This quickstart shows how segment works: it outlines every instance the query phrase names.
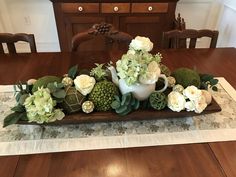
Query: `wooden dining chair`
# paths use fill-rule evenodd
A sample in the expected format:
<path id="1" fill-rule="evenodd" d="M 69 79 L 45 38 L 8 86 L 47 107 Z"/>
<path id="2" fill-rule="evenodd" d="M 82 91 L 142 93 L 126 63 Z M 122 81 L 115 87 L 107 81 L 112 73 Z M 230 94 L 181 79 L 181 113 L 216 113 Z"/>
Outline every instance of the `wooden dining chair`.
<path id="1" fill-rule="evenodd" d="M 84 32 L 77 33 L 72 39 L 72 51 L 77 51 L 80 45 L 85 42 L 93 39 L 97 37 L 104 37 L 109 44 L 109 45 L 113 45 L 115 42 L 118 43 L 129 44 L 133 38 L 132 36 L 127 33 L 116 30 L 111 24 L 105 23 L 103 22 L 99 24 L 94 24 L 91 28 Z"/>
<path id="2" fill-rule="evenodd" d="M 17 53 L 15 43 L 21 41 L 29 43 L 31 52 L 34 53 L 38 52 L 37 51 L 36 48 L 35 39 L 33 34 L 18 33 L 16 34 L 4 33 L 0 33 L 0 54 L 4 54 L 4 50 L 3 45 L 5 43 L 8 49 L 9 54 L 15 54 Z"/>
<path id="3" fill-rule="evenodd" d="M 166 32 L 163 32 L 162 44 L 162 48 L 194 48 L 196 47 L 196 43 L 198 38 L 207 37 L 211 38 L 210 47 L 211 48 L 216 48 L 217 41 L 219 32 L 218 31 L 203 29 L 205 30 L 197 30 L 191 29 L 188 29 L 184 30 L 174 30 Z M 187 40 L 185 39 L 190 39 L 189 45 L 187 47 Z M 180 42 L 184 40 L 186 40 L 186 42 Z"/>

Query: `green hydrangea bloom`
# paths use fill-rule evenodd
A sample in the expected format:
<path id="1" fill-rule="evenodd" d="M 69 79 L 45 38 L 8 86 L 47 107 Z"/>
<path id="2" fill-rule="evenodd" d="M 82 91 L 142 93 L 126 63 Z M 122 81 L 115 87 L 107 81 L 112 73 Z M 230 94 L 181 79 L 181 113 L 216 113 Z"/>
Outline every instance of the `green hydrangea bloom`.
<path id="1" fill-rule="evenodd" d="M 161 54 L 159 54 L 153 55 L 147 52 L 137 52 L 137 50 L 134 54 L 128 53 L 123 55 L 121 59 L 116 62 L 116 68 L 118 72 L 118 76 L 126 81 L 127 85 L 132 85 L 138 82 L 139 76 L 144 76 L 145 78 L 145 74 L 147 73 L 148 64 L 152 62 L 153 61 L 157 61 L 155 62 L 160 63 L 161 61 Z"/>
<path id="2" fill-rule="evenodd" d="M 56 109 L 54 108 L 56 105 L 56 101 L 51 98 L 50 92 L 48 88 L 40 88 L 25 100 L 24 104 L 29 122 L 33 122 L 42 123 L 47 122 L 45 123 L 52 122 L 57 120 L 61 120 L 65 115 L 60 109 Z"/>

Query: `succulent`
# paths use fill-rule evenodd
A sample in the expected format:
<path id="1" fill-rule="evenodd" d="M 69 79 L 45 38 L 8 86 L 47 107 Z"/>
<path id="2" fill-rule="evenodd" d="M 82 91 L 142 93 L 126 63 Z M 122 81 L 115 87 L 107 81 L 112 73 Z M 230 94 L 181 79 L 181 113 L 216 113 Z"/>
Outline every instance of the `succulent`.
<path id="1" fill-rule="evenodd" d="M 199 88 L 201 83 L 199 74 L 195 71 L 187 68 L 180 68 L 176 70 L 172 73 L 173 76 L 176 80 L 176 84 L 180 84 L 181 85 L 185 88 L 192 85 L 197 86 L 195 87 Z"/>
<path id="2" fill-rule="evenodd" d="M 114 110 L 115 108 L 116 113 L 118 113 L 118 114 L 123 116 L 128 114 L 129 113 L 134 110 L 137 110 L 139 108 L 140 104 L 140 102 L 136 99 L 133 97 L 132 93 L 128 92 L 130 93 L 127 93 L 123 95 L 122 96 L 121 101 L 120 98 L 117 96 L 115 96 L 115 100 L 112 102 L 111 106 Z"/>
<path id="3" fill-rule="evenodd" d="M 115 84 L 112 82 L 104 80 L 96 83 L 93 89 L 89 95 L 88 99 L 93 102 L 97 111 L 107 111 L 111 109 L 111 104 L 114 100 L 114 96 L 119 94 L 119 91 Z"/>
<path id="4" fill-rule="evenodd" d="M 55 82 L 60 83 L 62 79 L 58 77 L 54 76 L 46 76 L 39 78 L 33 85 L 32 92 L 34 92 L 38 90 L 38 88 L 46 88 L 49 83 L 53 83 Z"/>
<path id="5" fill-rule="evenodd" d="M 171 75 L 171 72 L 169 68 L 165 65 L 161 63 L 160 62 L 159 66 L 161 70 L 161 73 L 165 74 L 167 77 Z"/>
<path id="6" fill-rule="evenodd" d="M 84 96 L 79 92 L 74 88 L 76 87 L 67 87 L 66 90 L 66 95 L 62 103 L 61 102 L 61 106 L 68 114 L 77 112 L 81 110 L 82 109 L 82 105 L 86 98 L 85 96 Z"/>
<path id="7" fill-rule="evenodd" d="M 95 77 L 96 81 L 101 81 L 105 79 L 108 75 L 105 69 L 103 69 L 104 64 L 99 64 L 95 63 L 96 67 L 91 70 L 90 75 L 94 77 Z"/>
<path id="8" fill-rule="evenodd" d="M 149 102 L 152 108 L 157 109 L 155 110 L 160 110 L 164 109 L 167 105 L 167 98 L 165 94 L 161 92 L 154 91 L 149 97 Z"/>

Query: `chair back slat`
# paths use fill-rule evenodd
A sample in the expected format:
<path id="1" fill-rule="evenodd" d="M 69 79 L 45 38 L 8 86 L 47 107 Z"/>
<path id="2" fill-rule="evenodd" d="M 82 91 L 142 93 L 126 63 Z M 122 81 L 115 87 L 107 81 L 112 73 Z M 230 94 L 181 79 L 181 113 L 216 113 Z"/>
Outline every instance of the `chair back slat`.
<path id="1" fill-rule="evenodd" d="M 211 41 L 210 48 L 216 48 L 217 41 L 218 37 L 218 31 L 214 31 L 205 29 L 203 30 L 198 30 L 189 29 L 185 30 L 174 30 L 166 32 L 163 33 L 162 47 L 164 48 L 195 48 L 196 46 L 197 40 L 198 38 L 207 37 L 211 38 Z M 187 39 L 190 39 L 190 42 L 188 47 L 186 43 Z M 174 40 L 172 39 L 175 39 L 175 43 L 173 44 L 172 44 Z"/>
<path id="2" fill-rule="evenodd" d="M 3 43 L 6 43 L 7 45 L 8 50 L 10 54 L 15 54 L 17 53 L 15 45 L 15 43 L 21 41 L 29 43 L 30 49 L 32 53 L 36 53 L 37 52 L 35 40 L 34 35 L 32 34 L 19 33 L 15 34 L 5 33 L 0 33 L 0 41 L 1 47 Z M 3 50 L 2 52 L 0 48 L 0 50 L 3 54 L 4 52 Z"/>
<path id="3" fill-rule="evenodd" d="M 189 48 L 195 48 L 196 46 L 197 38 L 190 38 Z"/>
<path id="4" fill-rule="evenodd" d="M 77 51 L 80 45 L 85 42 L 93 39 L 99 37 L 103 37 L 106 39 L 105 42 L 106 45 L 113 45 L 115 42 L 119 44 L 120 43 L 125 43 L 129 44 L 133 37 L 127 33 L 117 31 L 111 24 L 109 24 L 102 22 L 103 23 L 93 25 L 91 28 L 84 32 L 77 33 L 72 39 L 72 51 Z"/>
<path id="5" fill-rule="evenodd" d="M 9 43 L 11 42 L 7 43 L 7 46 L 9 54 L 16 54 L 16 49 L 14 43 Z"/>
<path id="6" fill-rule="evenodd" d="M 3 46 L 0 42 L 0 54 L 4 54 L 4 51 Z"/>

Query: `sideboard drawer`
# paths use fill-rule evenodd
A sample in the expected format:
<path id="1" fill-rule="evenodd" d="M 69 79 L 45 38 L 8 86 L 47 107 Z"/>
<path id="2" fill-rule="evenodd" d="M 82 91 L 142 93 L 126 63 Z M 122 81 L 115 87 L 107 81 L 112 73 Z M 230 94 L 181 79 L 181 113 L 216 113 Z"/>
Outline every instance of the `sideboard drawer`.
<path id="1" fill-rule="evenodd" d="M 99 3 L 63 3 L 61 4 L 62 10 L 65 13 L 99 13 Z"/>
<path id="2" fill-rule="evenodd" d="M 102 13 L 129 13 L 130 11 L 130 3 L 102 3 L 101 5 L 101 9 Z"/>
<path id="3" fill-rule="evenodd" d="M 167 13 L 168 11 L 168 3 L 133 3 L 132 6 L 131 12 L 134 13 Z"/>

